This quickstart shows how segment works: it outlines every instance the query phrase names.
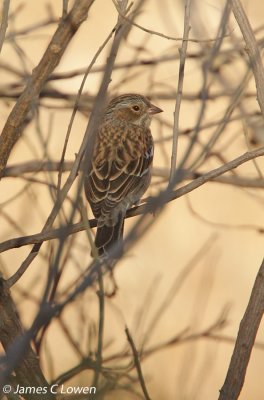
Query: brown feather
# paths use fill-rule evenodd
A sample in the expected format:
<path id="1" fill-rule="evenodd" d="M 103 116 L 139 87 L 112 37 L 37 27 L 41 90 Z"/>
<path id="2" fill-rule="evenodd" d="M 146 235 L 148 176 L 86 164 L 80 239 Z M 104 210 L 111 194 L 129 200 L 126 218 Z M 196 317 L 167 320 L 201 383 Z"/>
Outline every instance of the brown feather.
<path id="1" fill-rule="evenodd" d="M 115 242 L 120 241 L 123 233 L 124 217 L 127 209 L 140 200 L 150 183 L 151 169 L 153 157 L 153 141 L 149 127 L 150 119 L 148 109 L 155 107 L 143 96 L 131 94 L 120 96 L 112 101 L 107 108 L 102 122 L 98 130 L 94 147 L 91 172 L 85 177 L 85 192 L 94 214 L 98 221 L 98 225 L 95 244 L 102 254 L 108 250 Z M 139 115 L 132 108 L 136 103 L 141 113 Z"/>

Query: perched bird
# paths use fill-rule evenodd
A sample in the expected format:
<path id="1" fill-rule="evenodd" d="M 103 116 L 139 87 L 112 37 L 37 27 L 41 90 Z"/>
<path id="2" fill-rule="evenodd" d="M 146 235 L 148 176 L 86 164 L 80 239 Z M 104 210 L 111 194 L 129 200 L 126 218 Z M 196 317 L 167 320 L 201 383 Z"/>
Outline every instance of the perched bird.
<path id="1" fill-rule="evenodd" d="M 122 245 L 124 219 L 127 209 L 138 202 L 150 184 L 154 145 L 150 129 L 151 116 L 163 111 L 154 105 L 144 96 L 137 94 L 125 94 L 112 99 L 106 108 L 96 135 L 90 170 L 85 177 L 84 187 L 87 198 L 97 222 L 97 229 L 95 242 L 99 255 L 105 255 L 114 244 Z"/>

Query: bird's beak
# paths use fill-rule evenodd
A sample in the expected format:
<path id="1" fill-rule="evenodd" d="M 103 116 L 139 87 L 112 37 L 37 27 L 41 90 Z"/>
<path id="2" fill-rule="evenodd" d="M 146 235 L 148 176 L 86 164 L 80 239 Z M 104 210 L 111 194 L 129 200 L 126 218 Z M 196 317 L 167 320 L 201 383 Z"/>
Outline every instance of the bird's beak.
<path id="1" fill-rule="evenodd" d="M 151 115 L 156 114 L 162 112 L 163 112 L 163 110 L 156 106 L 152 104 L 150 104 L 150 107 L 148 109 L 148 113 Z"/>

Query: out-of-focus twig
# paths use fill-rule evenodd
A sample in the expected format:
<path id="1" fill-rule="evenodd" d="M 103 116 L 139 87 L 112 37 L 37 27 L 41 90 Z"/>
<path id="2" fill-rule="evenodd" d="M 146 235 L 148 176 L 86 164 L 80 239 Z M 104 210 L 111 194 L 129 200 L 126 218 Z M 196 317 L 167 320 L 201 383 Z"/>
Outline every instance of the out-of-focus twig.
<path id="1" fill-rule="evenodd" d="M 176 167 L 177 157 L 178 142 L 179 136 L 179 124 L 180 110 L 182 98 L 183 85 L 184 79 L 184 73 L 186 56 L 187 52 L 189 32 L 191 27 L 190 28 L 190 24 L 191 0 L 186 0 L 185 7 L 184 28 L 182 46 L 179 50 L 180 59 L 179 66 L 179 74 L 177 92 L 175 105 L 174 116 L 173 135 L 173 139 L 171 159 L 171 167 L 170 174 L 169 185 L 171 185 L 173 181 Z"/>
<path id="2" fill-rule="evenodd" d="M 11 165 L 5 169 L 4 176 L 6 178 L 23 178 L 24 174 L 32 173 L 51 172 L 57 172 L 60 167 L 60 162 L 56 161 L 45 161 L 33 160 L 24 163 L 20 163 Z M 251 178 L 244 176 L 222 176 L 220 175 L 212 180 L 213 182 L 236 186 L 240 187 L 251 188 L 264 188 L 264 183 L 263 179 L 259 178 Z M 168 180 L 171 171 L 167 168 L 153 167 L 152 174 L 153 177 L 160 177 Z M 193 172 L 188 170 L 183 170 L 184 178 L 186 180 L 191 180 L 195 179 L 204 175 L 203 171 L 197 171 Z M 66 172 L 71 170 L 73 166 L 74 161 L 65 161 L 62 167 L 62 171 Z M 82 164 L 79 168 L 82 169 Z"/>
<path id="3" fill-rule="evenodd" d="M 50 17 L 50 18 L 45 19 L 42 21 L 35 24 L 30 25 L 23 29 L 14 31 L 11 32 L 6 35 L 6 41 L 10 41 L 17 37 L 28 36 L 31 32 L 35 32 L 34 31 L 53 24 L 58 24 L 59 21 L 58 18 L 54 18 Z"/>
<path id="4" fill-rule="evenodd" d="M 149 396 L 145 382 L 142 371 L 140 361 L 139 356 L 137 351 L 132 337 L 130 333 L 128 328 L 126 326 L 125 332 L 129 343 L 132 350 L 133 356 L 134 361 L 135 365 L 137 371 L 140 384 L 146 400 L 151 400 L 150 396 Z"/>
<path id="5" fill-rule="evenodd" d="M 176 41 L 181 41 L 186 40 L 190 42 L 199 43 L 203 42 L 207 43 L 216 41 L 219 38 L 209 39 L 189 39 L 191 38 L 186 39 L 179 37 L 174 37 L 167 35 L 163 34 L 163 33 L 148 29 L 139 24 L 134 22 L 121 12 L 119 10 L 119 15 L 125 20 L 132 25 L 133 25 L 141 30 L 150 34 L 155 35 L 161 37 L 165 39 Z M 117 2 L 116 0 L 113 0 L 113 3 L 116 5 Z M 225 35 L 226 38 L 229 35 Z M 118 7 L 116 6 L 117 8 L 118 10 Z"/>
<path id="6" fill-rule="evenodd" d="M 256 86 L 257 92 L 257 97 L 259 104 L 263 116 L 264 118 L 264 70 L 263 66 L 260 52 L 257 41 L 254 34 L 253 30 L 249 22 L 248 18 L 240 1 L 241 0 L 230 0 L 232 10 L 239 26 L 245 41 L 247 47 L 246 50 L 248 54 L 252 68 L 255 79 Z"/>
<path id="7" fill-rule="evenodd" d="M 230 12 L 230 8 L 228 3 L 226 3 L 221 19 L 219 23 L 218 34 L 219 38 L 214 44 L 203 64 L 202 73 L 203 78 L 201 88 L 201 104 L 199 113 L 195 129 L 193 133 L 191 141 L 188 146 L 185 152 L 179 165 L 181 168 L 185 166 L 192 152 L 194 146 L 199 136 L 201 124 L 205 114 L 206 108 L 208 104 L 207 99 L 208 86 L 209 74 L 210 69 L 215 59 L 219 53 L 225 35 L 226 29 L 227 24 Z"/>

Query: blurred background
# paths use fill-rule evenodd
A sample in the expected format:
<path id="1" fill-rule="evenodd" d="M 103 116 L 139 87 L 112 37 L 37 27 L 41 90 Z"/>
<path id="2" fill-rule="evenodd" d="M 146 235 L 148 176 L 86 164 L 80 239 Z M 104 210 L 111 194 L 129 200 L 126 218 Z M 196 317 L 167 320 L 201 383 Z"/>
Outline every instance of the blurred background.
<path id="1" fill-rule="evenodd" d="M 263 181 L 263 159 L 259 158 L 225 175 L 226 180 L 211 182 L 168 204 L 160 215 L 154 217 L 153 225 L 116 266 L 114 276 L 118 289 L 113 297 L 105 297 L 104 366 L 113 370 L 100 379 L 105 385 L 105 399 L 138 399 L 141 392 L 134 370 L 129 369 L 129 349 L 124 329 L 127 325 L 137 348 L 143 351 L 142 368 L 146 384 L 152 399 L 168 399 L 189 400 L 216 399 L 225 379 L 240 321 L 246 308 L 255 278 L 263 257 L 264 197 L 258 182 Z M 178 162 L 180 166 L 196 129 L 198 134 L 189 157 L 181 167 L 191 173 L 179 187 L 193 179 L 193 173 L 202 174 L 224 164 L 251 149 L 264 146 L 264 127 L 256 97 L 254 78 L 248 70 L 248 61 L 240 31 L 232 15 L 226 25 L 225 36 L 214 53 L 225 2 L 196 0 L 192 2 L 190 38 L 197 40 L 188 44 L 179 127 Z M 9 159 L 6 175 L 1 181 L 0 194 L 1 242 L 17 237 L 31 235 L 40 232 L 52 208 L 59 171 L 43 171 L 44 162 L 60 160 L 74 103 L 85 69 L 117 22 L 117 11 L 112 1 L 96 0 L 90 10 L 89 15 L 69 45 L 52 79 L 48 81 L 30 116 L 27 124 Z M 130 11 L 137 10 L 134 21 L 152 33 L 132 25 L 119 50 L 109 89 L 109 97 L 128 92 L 136 92 L 150 97 L 153 103 L 165 110 L 152 121 L 152 131 L 155 141 L 154 175 L 148 195 L 154 195 L 167 185 L 170 168 L 175 101 L 179 71 L 179 48 L 182 42 L 170 39 L 183 37 L 184 2 L 179 0 L 147 0 L 135 3 Z M 0 60 L 1 129 L 34 67 L 38 64 L 56 28 L 62 12 L 62 1 L 32 0 L 11 0 L 8 29 Z M 95 285 L 83 293 L 37 337 L 35 343 L 45 375 L 50 382 L 75 366 L 87 355 L 93 356 L 97 347 L 98 321 L 98 300 Z M 44 243 L 38 256 L 11 291 L 25 328 L 30 327 L 37 310 L 47 279 L 48 269 L 58 250 L 58 241 L 54 239 Z M 90 262 L 90 248 L 86 233 L 82 231 L 66 238 L 60 261 L 61 276 L 56 291 L 56 299 L 62 298 L 86 270 Z M 79 149 L 102 76 L 109 49 L 109 44 L 98 57 L 87 79 L 68 143 L 65 160 L 72 162 Z M 261 324 L 240 398 L 260 400 L 264 399 L 263 371 L 264 331 Z M 30 251 L 31 245 L 5 251 L 0 254 L 0 268 L 6 279 L 14 274 Z M 246 12 L 261 46 L 264 42 L 264 6 L 261 0 L 243 1 Z M 54 226 L 58 227 L 69 220 L 77 188 L 77 180 L 71 189 Z M 89 385 L 92 381 L 92 370 L 84 370 L 65 382 Z M 105 291 L 112 292 L 112 278 L 105 276 Z M 133 217 L 126 222 L 126 231 L 136 222 Z M 81 220 L 80 212 L 75 212 L 74 223 Z M 69 174 L 67 170 L 62 174 L 62 184 Z M 33 169 L 24 173 L 22 168 L 30 165 Z M 162 33 L 168 38 L 156 35 L 153 31 Z M 36 168 L 32 161 L 40 162 Z"/>

